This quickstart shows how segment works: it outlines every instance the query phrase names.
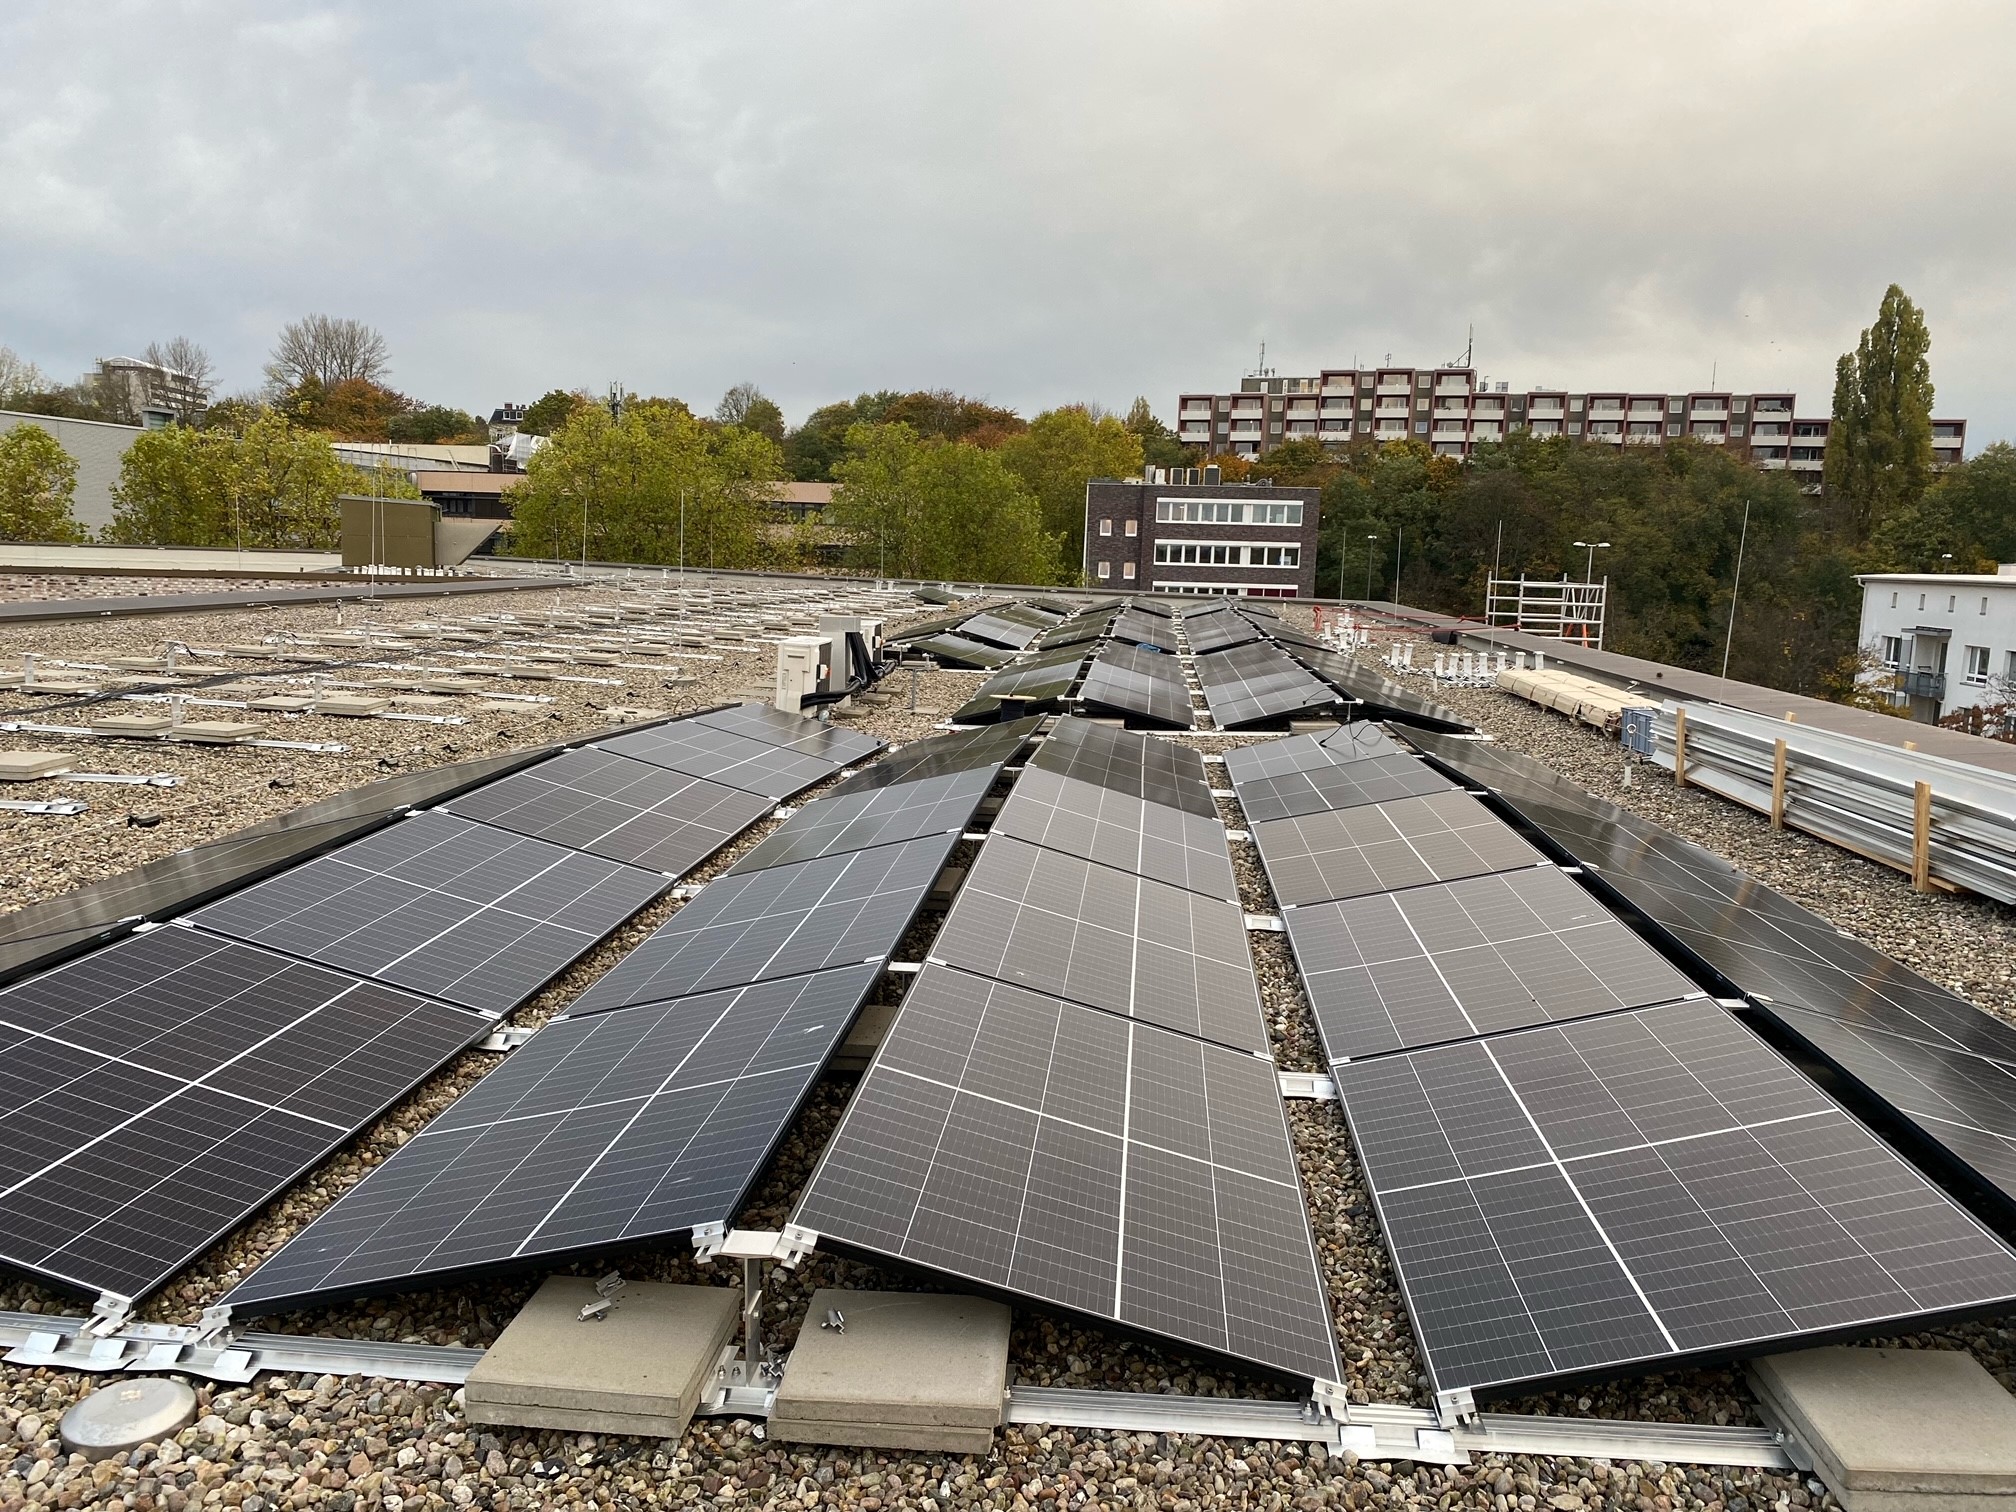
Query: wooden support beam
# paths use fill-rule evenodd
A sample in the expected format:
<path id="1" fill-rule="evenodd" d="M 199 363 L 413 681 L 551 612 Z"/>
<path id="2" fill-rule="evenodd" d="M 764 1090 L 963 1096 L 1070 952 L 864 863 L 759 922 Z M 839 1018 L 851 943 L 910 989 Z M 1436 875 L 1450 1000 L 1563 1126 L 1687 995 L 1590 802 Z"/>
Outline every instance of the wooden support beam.
<path id="1" fill-rule="evenodd" d="M 1683 788 L 1687 787 L 1687 711 L 1682 707 L 1675 710 L 1674 747 L 1674 778 L 1676 787 Z"/>
<path id="2" fill-rule="evenodd" d="M 1920 780 L 1914 786 L 1914 820 L 1912 874 L 1914 891 L 1927 892 L 1932 890 L 1930 871 L 1930 850 L 1932 807 L 1932 791 L 1929 783 Z"/>
<path id="3" fill-rule="evenodd" d="M 1780 830 L 1784 828 L 1788 766 L 1788 748 L 1785 740 L 1781 739 L 1774 742 L 1774 751 L 1771 808 L 1771 822 L 1774 829 Z"/>

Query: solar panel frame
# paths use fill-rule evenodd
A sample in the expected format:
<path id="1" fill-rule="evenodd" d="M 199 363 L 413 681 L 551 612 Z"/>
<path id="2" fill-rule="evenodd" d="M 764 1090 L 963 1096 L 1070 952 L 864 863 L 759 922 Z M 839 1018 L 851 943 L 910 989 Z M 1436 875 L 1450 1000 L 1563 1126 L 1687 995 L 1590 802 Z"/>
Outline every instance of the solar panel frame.
<path id="1" fill-rule="evenodd" d="M 737 1214 L 880 975 L 879 966 L 855 965 L 550 1024 L 421 1130 L 258 1268 L 224 1299 L 239 1316 L 285 1311 L 345 1296 L 536 1263 L 586 1248 L 666 1239 Z"/>
<path id="2" fill-rule="evenodd" d="M 886 1256 L 1291 1375 L 1336 1380 L 1342 1371 L 1273 1069 L 1260 1059 L 1042 994 L 932 964 L 919 977 L 798 1204 L 791 1222 L 818 1232 L 821 1247 Z"/>
<path id="3" fill-rule="evenodd" d="M 995 769 L 981 768 L 820 798 L 804 805 L 793 818 L 736 861 L 723 875 L 735 876 L 776 866 L 933 835 L 964 833 L 996 778 Z"/>
<path id="4" fill-rule="evenodd" d="M 590 748 L 625 756 L 776 800 L 787 798 L 828 777 L 846 763 L 791 749 L 737 731 L 709 725 L 696 719 L 627 733 L 597 742 Z"/>
<path id="5" fill-rule="evenodd" d="M 0 1264 L 69 1290 L 137 1299 L 155 1290 L 493 1025 L 482 1015 L 189 928 L 150 928 L 0 992 Z"/>
<path id="6" fill-rule="evenodd" d="M 1270 1045 L 1239 905 L 997 834 L 985 842 L 927 959 L 1245 1051 L 1268 1054 Z"/>
<path id="7" fill-rule="evenodd" d="M 1474 798 L 1459 791 L 1254 823 L 1250 828 L 1279 904 L 1292 907 L 1545 864 L 1546 859 Z"/>
<path id="8" fill-rule="evenodd" d="M 1608 910 L 1560 872 L 1544 867 L 1288 909 L 1283 918 L 1327 1056 L 1333 1063 L 1702 996 L 1699 987 L 1649 948 Z"/>
<path id="9" fill-rule="evenodd" d="M 672 876 L 690 871 L 773 809 L 771 799 L 607 751 L 585 748 L 564 753 L 451 800 L 442 808 L 457 816 Z"/>
<path id="10" fill-rule="evenodd" d="M 908 929 L 959 840 L 958 834 L 940 834 L 722 877 L 710 883 L 576 1000 L 569 1012 L 577 1017 L 852 964 L 884 961 Z"/>
<path id="11" fill-rule="evenodd" d="M 1494 1393 L 1629 1369 L 1657 1369 L 1867 1333 L 2003 1306 L 2016 1297 L 2016 1255 L 1728 1014 L 1711 1003 L 1690 1001 L 1355 1062 L 1333 1072 L 1429 1374 L 1436 1389 Z"/>
<path id="12" fill-rule="evenodd" d="M 1223 826 L 1218 821 L 1114 789 L 1032 766 L 1023 772 L 992 825 L 991 831 L 1211 896 L 1236 902 L 1238 893 Z"/>
<path id="13" fill-rule="evenodd" d="M 496 1015 L 514 1010 L 669 886 L 666 876 L 432 810 L 421 813 L 197 909 L 187 919 L 206 930 Z"/>

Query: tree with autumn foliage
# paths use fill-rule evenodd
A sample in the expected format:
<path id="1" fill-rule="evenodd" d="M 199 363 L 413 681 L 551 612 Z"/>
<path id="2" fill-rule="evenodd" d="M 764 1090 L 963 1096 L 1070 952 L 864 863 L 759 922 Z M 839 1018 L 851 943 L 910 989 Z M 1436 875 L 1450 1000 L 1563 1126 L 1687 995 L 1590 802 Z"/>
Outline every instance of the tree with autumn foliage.
<path id="1" fill-rule="evenodd" d="M 1040 501 L 1044 531 L 1058 539 L 1064 561 L 1082 561 L 1086 484 L 1093 479 L 1138 476 L 1143 468 L 1142 442 L 1119 418 L 1081 405 L 1070 405 L 1039 414 L 1023 433 L 1001 445 L 1001 460 Z"/>

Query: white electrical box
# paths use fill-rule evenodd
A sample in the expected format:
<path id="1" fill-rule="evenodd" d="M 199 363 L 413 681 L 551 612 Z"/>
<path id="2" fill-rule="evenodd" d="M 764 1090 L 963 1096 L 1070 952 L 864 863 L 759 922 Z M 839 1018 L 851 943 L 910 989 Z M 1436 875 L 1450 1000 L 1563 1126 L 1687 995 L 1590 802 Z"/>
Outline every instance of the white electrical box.
<path id="1" fill-rule="evenodd" d="M 802 699 L 824 690 L 830 671 L 830 642 L 825 636 L 791 636 L 778 642 L 773 704 L 782 712 L 802 713 Z"/>
<path id="2" fill-rule="evenodd" d="M 863 640 L 871 666 L 881 659 L 883 650 L 883 619 L 844 615 L 822 615 L 817 622 L 817 632 L 832 642 L 831 668 L 828 691 L 842 691 L 849 685 L 853 671 L 865 673 L 870 669 L 849 667 L 848 637 L 850 633 L 859 635 Z"/>

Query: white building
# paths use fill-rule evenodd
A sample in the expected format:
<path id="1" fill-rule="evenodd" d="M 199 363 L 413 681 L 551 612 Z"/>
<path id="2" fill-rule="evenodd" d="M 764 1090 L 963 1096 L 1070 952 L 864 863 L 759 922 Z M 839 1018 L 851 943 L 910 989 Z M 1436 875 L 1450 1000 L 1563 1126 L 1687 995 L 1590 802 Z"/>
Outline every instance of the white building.
<path id="1" fill-rule="evenodd" d="M 1865 590 L 1859 644 L 1879 658 L 1896 702 L 1909 707 L 1914 718 L 1930 723 L 1960 708 L 2016 701 L 2016 564 L 2003 564 L 1995 575 L 1938 573 L 1868 574 L 1857 578 Z"/>

